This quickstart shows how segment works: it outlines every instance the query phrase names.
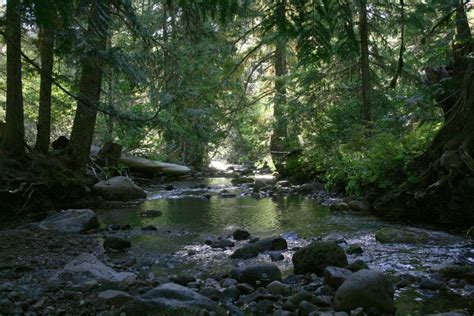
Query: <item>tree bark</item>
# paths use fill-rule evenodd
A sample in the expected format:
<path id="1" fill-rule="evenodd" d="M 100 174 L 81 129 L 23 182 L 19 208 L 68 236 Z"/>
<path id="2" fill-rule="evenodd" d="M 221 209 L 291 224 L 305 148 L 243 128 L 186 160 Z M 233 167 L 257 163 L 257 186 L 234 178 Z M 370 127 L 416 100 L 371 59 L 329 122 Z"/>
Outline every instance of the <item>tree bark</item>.
<path id="1" fill-rule="evenodd" d="M 289 149 L 287 145 L 288 139 L 288 125 L 285 117 L 287 97 L 286 90 L 286 84 L 282 79 L 287 73 L 286 50 L 286 40 L 284 39 L 283 30 L 277 26 L 277 30 L 280 34 L 277 39 L 275 46 L 274 67 L 275 81 L 274 85 L 275 91 L 273 111 L 274 125 L 270 143 L 270 149 L 273 162 L 278 172 L 282 172 L 284 168 L 282 164 L 283 160 Z M 277 23 L 283 23 L 286 18 L 285 14 L 286 4 L 286 0 L 282 0 L 277 4 L 276 15 Z"/>
<path id="2" fill-rule="evenodd" d="M 54 30 L 50 27 L 41 27 L 39 37 L 40 43 L 41 65 L 39 108 L 39 113 L 37 129 L 37 136 L 35 150 L 42 153 L 47 153 L 49 148 L 51 129 L 51 98 L 52 74 L 54 59 Z"/>
<path id="3" fill-rule="evenodd" d="M 109 26 L 110 14 L 110 1 L 101 1 L 93 2 L 90 11 L 87 34 L 87 38 L 90 44 L 93 48 L 88 52 L 88 56 L 83 59 L 81 65 L 81 76 L 79 84 L 79 99 L 71 134 L 68 152 L 72 163 L 72 167 L 78 170 L 83 170 L 87 164 L 89 158 L 94 132 L 100 97 L 104 63 L 100 56 L 100 52 L 105 50 L 107 45 L 107 35 Z"/>
<path id="4" fill-rule="evenodd" d="M 22 157 L 25 155 L 24 124 L 24 117 L 22 87 L 21 50 L 21 0 L 8 0 L 6 11 L 6 30 L 7 52 L 7 87 L 6 110 L 6 120 L 5 133 L 3 137 L 3 148 L 17 157 Z"/>
<path id="5" fill-rule="evenodd" d="M 362 104 L 361 111 L 362 121 L 364 125 L 369 126 L 371 121 L 371 110 L 370 97 L 371 91 L 370 78 L 369 53 L 368 34 L 367 11 L 367 4 L 366 0 L 359 0 L 359 22 L 360 44 L 360 49 L 361 53 L 360 60 L 360 67 L 362 84 L 361 88 L 361 92 Z"/>

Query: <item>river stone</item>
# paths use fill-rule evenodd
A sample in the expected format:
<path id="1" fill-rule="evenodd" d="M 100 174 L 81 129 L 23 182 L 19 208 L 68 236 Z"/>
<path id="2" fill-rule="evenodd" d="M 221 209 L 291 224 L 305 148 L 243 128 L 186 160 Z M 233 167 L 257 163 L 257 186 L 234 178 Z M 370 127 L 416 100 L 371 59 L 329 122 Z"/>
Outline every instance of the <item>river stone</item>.
<path id="1" fill-rule="evenodd" d="M 233 285 L 231 286 L 230 286 L 223 291 L 221 295 L 222 296 L 222 300 L 227 301 L 234 301 L 238 300 L 240 296 L 240 292 L 237 286 Z"/>
<path id="2" fill-rule="evenodd" d="M 57 278 L 77 283 L 81 283 L 90 280 L 95 280 L 99 282 L 108 282 L 112 283 L 121 282 L 133 282 L 136 278 L 135 274 L 128 272 L 117 272 L 100 261 L 93 255 L 88 253 L 82 253 L 71 261 L 58 273 Z"/>
<path id="3" fill-rule="evenodd" d="M 430 235 L 425 232 L 405 229 L 391 228 L 383 228 L 379 230 L 375 233 L 375 239 L 382 243 L 395 243 L 410 244 L 414 244 L 426 242 L 430 239 Z"/>
<path id="4" fill-rule="evenodd" d="M 172 278 L 172 281 L 177 284 L 184 286 L 185 286 L 189 283 L 197 281 L 196 280 L 196 278 L 194 276 L 185 274 L 181 274 L 177 276 Z"/>
<path id="5" fill-rule="evenodd" d="M 419 287 L 422 289 L 433 290 L 439 290 L 443 288 L 445 288 L 445 284 L 441 281 L 433 278 L 423 278 L 420 283 Z"/>
<path id="6" fill-rule="evenodd" d="M 258 263 L 246 266 L 238 270 L 240 271 L 238 280 L 241 282 L 246 283 L 257 285 L 262 285 L 264 286 L 275 280 L 281 281 L 281 272 L 277 266 L 273 264 L 267 263 Z"/>
<path id="7" fill-rule="evenodd" d="M 324 185 L 318 182 L 313 182 L 315 183 L 306 183 L 301 185 L 298 190 L 302 193 L 305 194 L 310 194 L 315 192 L 324 190 Z"/>
<path id="8" fill-rule="evenodd" d="M 327 267 L 326 267 L 323 273 L 324 281 L 327 284 L 331 286 L 335 289 L 337 289 L 352 273 L 351 271 L 343 268 L 329 266 Z"/>
<path id="9" fill-rule="evenodd" d="M 368 265 L 363 261 L 359 259 L 349 264 L 344 268 L 353 272 L 356 272 L 363 269 L 369 269 Z"/>
<path id="10" fill-rule="evenodd" d="M 236 249 L 233 254 L 230 255 L 230 258 L 235 259 L 249 259 L 258 256 L 259 252 L 258 248 L 256 247 L 252 244 L 247 244 L 249 245 L 245 245 L 240 248 Z"/>
<path id="11" fill-rule="evenodd" d="M 242 229 L 238 229 L 234 231 L 232 235 L 233 235 L 234 240 L 246 240 L 250 238 L 250 233 L 247 231 Z"/>
<path id="12" fill-rule="evenodd" d="M 369 212 L 370 210 L 370 205 L 367 203 L 363 201 L 352 200 L 347 203 L 347 206 L 350 210 L 358 212 Z"/>
<path id="13" fill-rule="evenodd" d="M 128 316 L 155 315 L 196 315 L 203 310 L 214 312 L 218 315 L 224 315 L 225 313 L 214 301 L 190 289 L 174 283 L 165 283 L 153 289 L 141 296 L 129 302 L 120 310 Z"/>
<path id="14" fill-rule="evenodd" d="M 461 279 L 465 280 L 471 284 L 474 284 L 474 265 L 465 266 L 455 265 L 448 265 L 440 268 L 438 271 L 444 278 L 453 279 Z"/>
<path id="15" fill-rule="evenodd" d="M 233 247 L 235 246 L 235 243 L 230 240 L 226 239 L 216 239 L 218 240 L 213 240 L 210 244 L 211 248 L 218 248 L 223 249 Z"/>
<path id="16" fill-rule="evenodd" d="M 346 251 L 347 254 L 362 254 L 363 252 L 363 250 L 360 244 L 350 244 Z"/>
<path id="17" fill-rule="evenodd" d="M 292 259 L 295 274 L 315 273 L 320 276 L 323 274 L 324 269 L 328 266 L 343 267 L 347 265 L 347 258 L 343 249 L 335 243 L 331 242 L 315 242 L 307 246 L 296 251 L 293 255 Z"/>
<path id="18" fill-rule="evenodd" d="M 214 301 L 219 301 L 220 297 L 221 299 L 221 294 L 219 290 L 217 288 L 213 287 L 203 287 L 199 292 L 199 294 L 205 296 Z"/>
<path id="19" fill-rule="evenodd" d="M 287 249 L 287 243 L 285 239 L 282 237 L 278 236 L 276 237 L 270 237 L 259 240 L 254 243 L 254 246 L 260 251 L 258 252 L 268 251 L 283 250 Z"/>
<path id="20" fill-rule="evenodd" d="M 394 294 L 393 285 L 385 274 L 381 272 L 373 270 L 368 270 L 364 269 L 353 274 L 347 278 L 337 291 L 334 299 L 333 306 L 336 311 L 344 311 L 348 312 L 361 306 L 365 310 L 375 309 L 381 313 L 394 313 L 396 308 L 395 307 L 393 299 Z"/>
<path id="21" fill-rule="evenodd" d="M 316 311 L 317 310 L 316 306 L 307 301 L 303 300 L 298 306 L 298 316 L 307 316 L 311 313 Z"/>
<path id="22" fill-rule="evenodd" d="M 104 241 L 103 245 L 104 249 L 107 249 L 121 251 L 126 249 L 131 248 L 131 242 L 127 239 L 115 236 L 107 236 Z"/>
<path id="23" fill-rule="evenodd" d="M 161 211 L 157 210 L 148 210 L 139 213 L 139 216 L 144 217 L 149 217 L 147 218 L 153 217 L 157 217 L 162 216 L 163 213 Z"/>
<path id="24" fill-rule="evenodd" d="M 126 177 L 122 176 L 118 176 L 105 180 L 99 182 L 92 187 L 92 191 L 96 194 L 100 196 L 105 200 L 110 201 L 127 201 L 139 199 L 142 199 L 146 197 L 145 191 L 138 186 L 130 179 Z"/>
<path id="25" fill-rule="evenodd" d="M 235 185 L 244 184 L 253 183 L 254 181 L 254 179 L 253 178 L 245 177 L 236 177 L 238 178 L 233 178 L 231 181 L 231 183 Z"/>
<path id="26" fill-rule="evenodd" d="M 123 305 L 129 301 L 133 299 L 134 298 L 130 295 L 122 291 L 112 290 L 108 290 L 101 292 L 98 294 L 98 298 L 104 301 L 105 304 L 109 305 L 113 305 L 118 307 Z"/>
<path id="27" fill-rule="evenodd" d="M 287 296 L 291 294 L 291 287 L 279 281 L 273 281 L 267 285 L 267 288 L 272 295 L 283 296 Z"/>
<path id="28" fill-rule="evenodd" d="M 51 230 L 64 233 L 81 233 L 99 227 L 99 222 L 95 212 L 89 209 L 69 209 L 53 215 L 48 217 L 42 221 L 37 224 L 38 227 L 45 230 Z"/>

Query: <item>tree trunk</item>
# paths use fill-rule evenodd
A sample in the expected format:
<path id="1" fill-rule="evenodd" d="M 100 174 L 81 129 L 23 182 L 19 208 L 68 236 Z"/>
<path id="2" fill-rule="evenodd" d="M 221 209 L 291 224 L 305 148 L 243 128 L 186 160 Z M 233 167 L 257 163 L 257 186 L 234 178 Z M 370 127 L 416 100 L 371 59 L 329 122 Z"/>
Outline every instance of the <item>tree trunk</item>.
<path id="1" fill-rule="evenodd" d="M 37 136 L 35 150 L 42 153 L 46 153 L 49 148 L 51 128 L 51 98 L 52 74 L 54 59 L 54 30 L 50 27 L 44 27 L 40 29 L 39 40 L 41 59 L 40 97 L 39 98 L 39 113 L 37 129 Z"/>
<path id="2" fill-rule="evenodd" d="M 361 88 L 362 106 L 361 110 L 362 122 L 367 126 L 369 126 L 371 121 L 371 113 L 370 96 L 371 92 L 370 79 L 369 56 L 368 32 L 367 15 L 367 5 L 366 0 L 359 0 L 359 22 L 360 44 L 361 55 L 360 58 L 360 67 L 362 84 Z"/>
<path id="3" fill-rule="evenodd" d="M 80 170 L 84 169 L 88 161 L 93 138 L 100 97 L 104 63 L 99 54 L 106 49 L 110 15 L 110 1 L 103 1 L 93 2 L 91 9 L 88 23 L 87 38 L 89 43 L 93 48 L 88 52 L 88 56 L 83 59 L 81 65 L 82 71 L 79 86 L 79 98 L 70 140 L 69 149 L 69 154 L 74 168 Z"/>
<path id="4" fill-rule="evenodd" d="M 287 100 L 286 95 L 286 83 L 281 79 L 287 74 L 286 51 L 286 41 L 281 34 L 277 39 L 275 46 L 274 71 L 276 79 L 274 85 L 275 91 L 273 111 L 274 125 L 270 143 L 270 149 L 273 162 L 278 172 L 284 172 L 283 160 L 289 149 L 287 145 L 288 139 L 288 124 L 285 116 L 286 110 L 286 104 Z M 286 0 L 280 0 L 276 9 L 276 18 L 278 22 L 283 23 L 286 18 L 285 14 L 286 4 Z M 282 30 L 277 26 L 278 31 L 282 34 Z"/>
<path id="5" fill-rule="evenodd" d="M 418 182 L 412 184 L 406 184 L 396 193 L 390 192 L 378 200 L 374 205 L 376 210 L 384 214 L 389 214 L 395 210 L 399 213 L 398 217 L 402 217 L 439 224 L 455 225 L 459 227 L 470 225 L 474 222 L 474 205 L 471 200 L 474 194 L 474 61 L 469 55 L 473 52 L 473 41 L 462 3 L 457 7 L 456 16 L 456 41 L 453 47 L 452 59 L 449 67 L 450 71 L 445 73 L 445 80 L 438 82 L 434 81 L 438 90 L 444 90 L 443 95 L 452 95 L 450 99 L 444 99 L 440 105 L 445 111 L 445 124 L 439 131 L 424 155 L 417 161 L 415 166 L 421 171 Z M 443 104 L 450 101 L 452 104 Z"/>
<path id="6" fill-rule="evenodd" d="M 5 133 L 3 137 L 3 148 L 17 157 L 21 157 L 25 155 L 24 124 L 23 98 L 22 93 L 21 46 L 21 0 L 7 0 L 6 21 L 7 60 L 7 87 L 6 110 L 6 120 Z"/>

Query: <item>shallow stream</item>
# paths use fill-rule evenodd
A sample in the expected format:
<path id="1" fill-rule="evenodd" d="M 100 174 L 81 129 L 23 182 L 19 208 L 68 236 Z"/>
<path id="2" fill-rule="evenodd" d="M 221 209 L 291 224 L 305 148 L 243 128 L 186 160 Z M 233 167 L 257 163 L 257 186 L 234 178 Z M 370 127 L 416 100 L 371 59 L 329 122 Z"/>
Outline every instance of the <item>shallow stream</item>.
<path id="1" fill-rule="evenodd" d="M 466 259 L 466 252 L 472 254 L 472 244 L 462 237 L 423 228 L 415 228 L 431 234 L 430 241 L 418 245 L 395 244 L 381 244 L 374 239 L 374 232 L 383 227 L 407 227 L 384 222 L 372 216 L 350 212 L 330 212 L 328 207 L 320 205 L 317 201 L 296 194 L 271 198 L 256 199 L 251 197 L 246 187 L 234 187 L 227 178 L 212 178 L 200 181 L 172 183 L 172 188 L 157 187 L 149 188 L 148 201 L 133 207 L 104 210 L 98 212 L 102 224 L 129 224 L 133 227 L 127 234 L 133 245 L 131 252 L 134 258 L 143 262 L 144 272 L 164 276 L 181 273 L 190 273 L 204 277 L 215 274 L 228 272 L 232 267 L 254 261 L 270 261 L 268 254 L 260 254 L 256 259 L 242 260 L 232 260 L 227 257 L 244 242 L 236 242 L 236 247 L 229 249 L 214 249 L 204 244 L 207 237 L 229 236 L 237 228 L 248 230 L 253 236 L 262 237 L 281 235 L 287 240 L 289 248 L 283 253 L 285 260 L 275 263 L 288 275 L 292 270 L 291 258 L 294 249 L 305 245 L 314 239 L 334 240 L 344 248 L 353 243 L 360 244 L 365 252 L 359 255 L 348 255 L 349 262 L 360 259 L 367 263 L 370 268 L 396 274 L 408 273 L 422 277 L 429 275 L 429 268 L 437 264 L 453 262 L 464 256 L 462 260 L 472 260 L 471 256 Z M 396 293 L 398 309 L 397 315 L 416 315 L 423 313 L 447 311 L 461 308 L 474 312 L 473 289 L 451 289 L 439 292 L 423 291 L 415 287 L 408 287 Z M 159 210 L 163 215 L 156 217 L 141 217 L 140 213 L 148 210 Z M 155 231 L 143 231 L 139 228 L 152 224 L 159 229 Z M 236 197 L 220 197 L 222 190 L 229 193 L 235 193 Z"/>

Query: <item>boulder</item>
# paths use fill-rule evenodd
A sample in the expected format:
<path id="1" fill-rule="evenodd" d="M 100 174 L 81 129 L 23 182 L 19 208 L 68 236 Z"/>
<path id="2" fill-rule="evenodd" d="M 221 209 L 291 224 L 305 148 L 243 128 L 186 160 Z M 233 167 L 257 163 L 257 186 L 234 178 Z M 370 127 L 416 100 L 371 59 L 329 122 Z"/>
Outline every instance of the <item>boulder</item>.
<path id="1" fill-rule="evenodd" d="M 127 239 L 115 236 L 107 236 L 104 241 L 103 245 L 104 249 L 109 250 L 113 250 L 122 251 L 126 249 L 131 248 L 131 242 Z"/>
<path id="2" fill-rule="evenodd" d="M 356 272 L 363 269 L 369 269 L 368 265 L 363 261 L 361 260 L 357 260 L 349 264 L 345 267 L 346 269 L 352 271 L 352 272 Z"/>
<path id="3" fill-rule="evenodd" d="M 330 266 L 326 267 L 323 273 L 324 281 L 324 283 L 329 285 L 335 289 L 337 289 L 346 279 L 348 276 L 352 275 L 352 271 L 342 268 Z"/>
<path id="4" fill-rule="evenodd" d="M 318 311 L 317 310 L 316 306 L 307 301 L 302 301 L 298 306 L 298 316 L 307 316 L 314 312 Z"/>
<path id="5" fill-rule="evenodd" d="M 98 298 L 108 305 L 113 305 L 117 307 L 119 307 L 123 305 L 129 301 L 133 299 L 134 298 L 130 295 L 122 291 L 113 290 L 109 289 L 111 290 L 106 290 L 98 294 Z"/>
<path id="6" fill-rule="evenodd" d="M 203 309 L 220 315 L 225 313 L 214 301 L 186 287 L 173 283 L 165 283 L 149 291 L 143 295 L 129 302 L 120 310 L 128 316 L 155 315 L 196 315 L 202 312 Z"/>
<path id="7" fill-rule="evenodd" d="M 425 232 L 421 231 L 405 229 L 391 228 L 387 227 L 376 231 L 375 236 L 376 240 L 382 243 L 391 243 L 414 244 L 427 242 L 430 238 L 429 234 Z"/>
<path id="8" fill-rule="evenodd" d="M 445 288 L 446 286 L 442 281 L 432 278 L 423 278 L 420 283 L 419 287 L 422 289 L 433 290 L 439 290 Z"/>
<path id="9" fill-rule="evenodd" d="M 334 299 L 333 306 L 336 311 L 344 311 L 349 312 L 361 306 L 365 310 L 375 310 L 379 313 L 394 313 L 396 308 L 395 307 L 393 299 L 394 295 L 393 285 L 385 274 L 381 272 L 373 270 L 368 270 L 364 269 L 353 274 L 347 278 L 337 291 Z"/>
<path id="10" fill-rule="evenodd" d="M 362 246 L 359 244 L 350 244 L 346 251 L 347 254 L 362 254 L 363 252 Z"/>
<path id="11" fill-rule="evenodd" d="M 135 157 L 122 154 L 120 162 L 125 165 L 131 170 L 140 173 L 151 174 L 155 173 L 167 175 L 180 176 L 189 174 L 192 171 L 189 167 L 181 165 L 161 162 L 147 159 L 139 157 Z"/>
<path id="12" fill-rule="evenodd" d="M 285 239 L 279 236 L 275 237 L 270 237 L 259 240 L 252 244 L 260 251 L 258 252 L 268 251 L 283 250 L 287 249 L 287 243 Z"/>
<path id="13" fill-rule="evenodd" d="M 214 301 L 219 301 L 219 300 L 221 297 L 221 293 L 217 288 L 213 287 L 203 287 L 198 293 Z"/>
<path id="14" fill-rule="evenodd" d="M 64 233 L 81 233 L 99 227 L 99 222 L 95 212 L 89 209 L 70 209 L 58 213 L 48 217 L 42 221 L 37 224 L 38 227 L 45 230 L 51 230 Z"/>
<path id="15" fill-rule="evenodd" d="M 230 258 L 235 259 L 249 259 L 258 256 L 259 252 L 258 248 L 256 247 L 252 244 L 247 244 L 249 245 L 245 245 L 240 248 L 236 249 L 233 254 L 230 255 Z"/>
<path id="16" fill-rule="evenodd" d="M 236 240 L 246 240 L 250 238 L 250 233 L 247 231 L 242 229 L 238 229 L 234 231 L 232 235 L 235 241 Z"/>
<path id="17" fill-rule="evenodd" d="M 88 253 L 83 253 L 71 261 L 60 271 L 56 277 L 62 280 L 75 282 L 76 283 L 81 283 L 85 281 L 94 280 L 101 282 L 117 283 L 120 282 L 133 282 L 136 278 L 135 274 L 127 272 L 117 272 L 100 261 L 93 255 Z"/>
<path id="18" fill-rule="evenodd" d="M 262 285 L 264 286 L 276 280 L 280 282 L 282 277 L 281 272 L 277 266 L 273 264 L 267 263 L 258 263 L 249 265 L 237 270 L 233 274 L 237 276 L 240 282 L 252 284 L 257 285 Z"/>
<path id="19" fill-rule="evenodd" d="M 290 286 L 279 281 L 273 281 L 267 285 L 267 288 L 272 295 L 281 296 L 287 296 L 291 294 L 291 290 Z"/>
<path id="20" fill-rule="evenodd" d="M 126 177 L 122 176 L 118 176 L 105 180 L 99 182 L 92 187 L 92 191 L 97 195 L 108 201 L 127 201 L 146 198 L 146 194 L 145 191 L 135 184 L 133 181 Z"/>
<path id="21" fill-rule="evenodd" d="M 461 279 L 465 280 L 471 284 L 474 284 L 474 265 L 446 265 L 437 270 L 444 278 L 449 279 Z"/>
<path id="22" fill-rule="evenodd" d="M 335 243 L 331 242 L 315 242 L 307 246 L 296 251 L 293 255 L 292 259 L 295 274 L 315 273 L 320 276 L 323 274 L 324 269 L 328 266 L 343 267 L 347 265 L 347 258 L 343 249 Z"/>

